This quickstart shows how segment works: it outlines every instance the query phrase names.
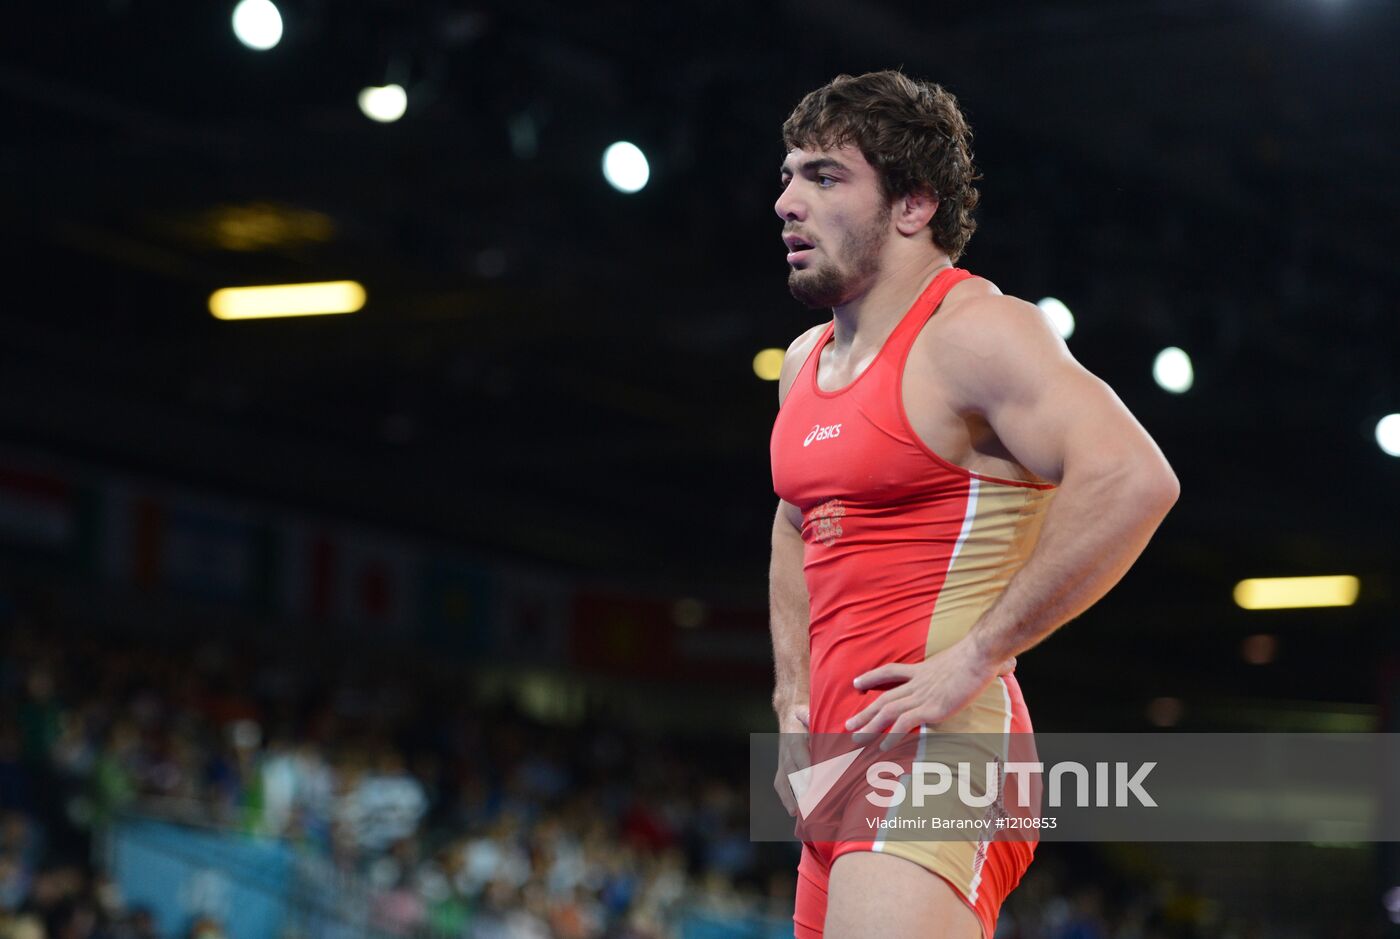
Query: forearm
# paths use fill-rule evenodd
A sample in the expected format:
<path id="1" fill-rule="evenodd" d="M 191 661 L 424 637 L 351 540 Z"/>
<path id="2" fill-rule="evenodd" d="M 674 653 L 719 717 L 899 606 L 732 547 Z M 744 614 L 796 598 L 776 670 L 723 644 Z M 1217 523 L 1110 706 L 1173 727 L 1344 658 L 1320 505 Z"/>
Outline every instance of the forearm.
<path id="1" fill-rule="evenodd" d="M 1165 463 L 1150 458 L 1132 466 L 1100 471 L 1087 470 L 1077 475 L 1067 473 L 1049 508 L 1038 544 L 1023 568 L 1015 575 L 998 601 L 974 624 L 966 640 L 979 660 L 991 664 L 1003 662 L 1035 645 L 1104 596 L 1117 583 L 1142 552 L 1174 502 L 1178 491 L 1175 478 Z"/>
<path id="2" fill-rule="evenodd" d="M 809 600 L 802 571 L 802 541 L 795 531 L 785 532 L 775 525 L 769 576 L 770 623 L 775 665 L 774 707 L 781 721 L 793 708 L 807 704 L 809 697 Z"/>

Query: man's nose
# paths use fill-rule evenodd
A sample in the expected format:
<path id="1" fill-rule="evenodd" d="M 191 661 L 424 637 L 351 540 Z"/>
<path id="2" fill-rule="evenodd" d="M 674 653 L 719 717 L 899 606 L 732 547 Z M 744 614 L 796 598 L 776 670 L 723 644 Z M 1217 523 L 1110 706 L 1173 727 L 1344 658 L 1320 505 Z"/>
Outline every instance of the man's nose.
<path id="1" fill-rule="evenodd" d="M 774 205 L 775 213 L 785 221 L 802 221 L 805 215 L 805 204 L 796 194 L 796 187 L 790 183 L 783 189 Z"/>

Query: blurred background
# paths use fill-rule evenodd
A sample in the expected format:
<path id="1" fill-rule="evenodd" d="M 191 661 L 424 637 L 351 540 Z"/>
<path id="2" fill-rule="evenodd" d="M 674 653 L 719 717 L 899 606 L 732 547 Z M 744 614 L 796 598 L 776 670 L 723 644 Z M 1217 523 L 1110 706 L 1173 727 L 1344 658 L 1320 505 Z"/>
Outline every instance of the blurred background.
<path id="1" fill-rule="evenodd" d="M 896 66 L 958 94 L 974 129 L 984 197 L 965 266 L 1047 309 L 1081 362 L 1112 385 L 1168 454 L 1183 497 L 1140 562 L 1102 603 L 1021 660 L 1017 671 L 1039 731 L 1395 731 L 1400 703 L 1395 541 L 1400 512 L 1400 265 L 1400 6 L 1388 0 L 1056 1 L 969 5 L 824 0 L 654 4 L 553 2 L 10 0 L 0 41 L 5 282 L 0 328 L 0 936 L 15 939 L 336 937 L 713 939 L 790 936 L 796 850 L 747 840 L 747 733 L 773 730 L 766 600 L 775 350 L 821 319 L 789 298 L 775 200 L 782 120 L 801 95 L 840 74 Z M 1257 845 L 1046 845 L 1003 913 L 998 937 L 1137 939 L 1382 936 L 1400 919 L 1400 854 L 1327 817 L 1327 792 L 1312 793 L 1313 842 Z M 236 320 L 210 315 L 222 288 L 345 281 L 338 315 Z M 1284 609 L 1252 609 L 1244 578 L 1345 575 L 1340 598 L 1293 597 Z"/>

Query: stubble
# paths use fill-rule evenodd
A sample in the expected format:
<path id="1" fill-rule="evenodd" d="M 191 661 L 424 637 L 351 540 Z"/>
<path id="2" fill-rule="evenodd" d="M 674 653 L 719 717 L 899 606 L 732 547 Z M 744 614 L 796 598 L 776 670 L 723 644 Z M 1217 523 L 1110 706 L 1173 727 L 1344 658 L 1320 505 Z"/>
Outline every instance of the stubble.
<path id="1" fill-rule="evenodd" d="M 829 257 L 826 263 L 802 270 L 790 270 L 788 280 L 789 290 L 795 299 L 812 309 L 836 307 L 853 299 L 873 281 L 879 270 L 879 255 L 888 236 L 887 208 L 874 214 L 867 223 L 853 230 L 846 239 L 844 257 L 840 263 Z"/>

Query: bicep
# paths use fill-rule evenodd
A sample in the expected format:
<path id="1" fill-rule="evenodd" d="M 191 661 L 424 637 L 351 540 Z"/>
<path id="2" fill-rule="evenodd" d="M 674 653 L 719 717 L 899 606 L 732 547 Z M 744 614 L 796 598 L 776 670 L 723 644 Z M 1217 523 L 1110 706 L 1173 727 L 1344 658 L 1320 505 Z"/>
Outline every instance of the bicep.
<path id="1" fill-rule="evenodd" d="M 1040 370 L 1033 379 L 1020 378 L 1010 393 L 991 398 L 984 414 L 997 437 L 1020 464 L 1039 477 L 1058 484 L 1063 480 L 1066 470 L 1098 466 L 1110 467 L 1123 465 L 1146 448 L 1156 449 L 1150 438 L 1111 388 L 1067 356 L 1064 361 Z"/>
<path id="2" fill-rule="evenodd" d="M 1155 445 L 1111 388 L 1076 361 L 1040 311 L 1025 302 L 997 296 L 960 319 L 961 341 L 965 352 L 956 368 L 965 405 L 983 416 L 1002 444 L 1021 465 L 1042 479 L 1060 483 L 1067 469 L 1120 466 L 1149 450 L 1156 453 Z"/>

